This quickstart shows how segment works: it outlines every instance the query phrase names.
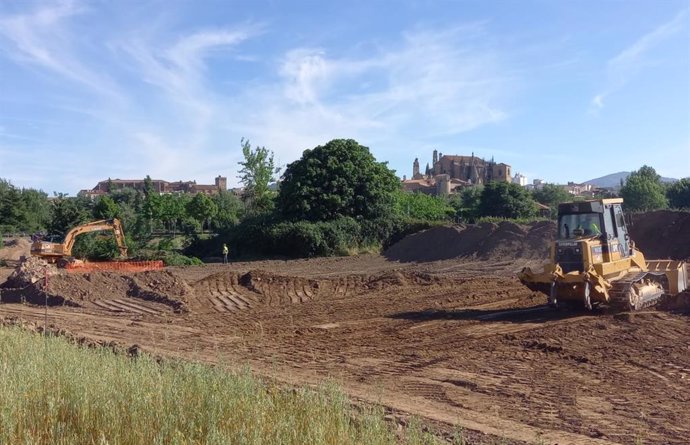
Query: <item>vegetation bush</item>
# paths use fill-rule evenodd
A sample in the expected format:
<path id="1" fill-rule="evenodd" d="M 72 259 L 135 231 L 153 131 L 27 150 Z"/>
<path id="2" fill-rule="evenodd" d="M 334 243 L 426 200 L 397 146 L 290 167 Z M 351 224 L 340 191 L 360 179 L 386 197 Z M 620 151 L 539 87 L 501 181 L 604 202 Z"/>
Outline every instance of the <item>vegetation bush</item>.
<path id="1" fill-rule="evenodd" d="M 364 244 L 362 237 L 362 226 L 353 218 L 343 217 L 327 222 L 321 222 L 317 224 L 321 233 L 326 249 L 327 255 L 345 255 Z"/>
<path id="2" fill-rule="evenodd" d="M 227 243 L 232 256 L 250 257 L 254 255 L 277 256 L 294 258 L 330 255 L 345 255 L 362 251 L 379 251 L 398 241 L 407 235 L 446 222 L 413 219 L 395 215 L 369 220 L 358 220 L 348 217 L 343 217 L 330 221 L 310 222 L 306 221 L 290 222 L 282 221 L 275 216 L 264 215 L 263 217 L 248 218 L 233 228 L 223 232 L 214 238 L 205 240 L 195 239 L 185 251 L 186 254 L 202 257 L 219 257 L 223 243 Z"/>
<path id="3" fill-rule="evenodd" d="M 385 422 L 383 409 L 364 407 L 356 410 L 341 390 L 333 385 L 325 385 L 318 388 L 283 388 L 256 378 L 249 371 L 230 371 L 222 367 L 178 361 L 158 361 L 144 354 L 134 359 L 103 348 L 89 350 L 78 347 L 61 338 L 51 337 L 44 338 L 12 328 L 0 328 L 0 443 L 7 444 L 152 444 L 337 444 L 401 444 Z M 407 444 L 437 443 L 434 437 L 413 426 L 403 436 Z"/>
<path id="4" fill-rule="evenodd" d="M 539 217 L 519 218 L 513 218 L 491 217 L 479 217 L 475 222 L 476 224 L 487 223 L 492 223 L 511 222 L 517 224 L 527 225 L 535 222 L 546 221 L 550 221 L 550 218 Z"/>
<path id="5" fill-rule="evenodd" d="M 690 177 L 681 179 L 668 187 L 666 194 L 670 205 L 672 208 L 683 209 L 690 209 Z"/>
<path id="6" fill-rule="evenodd" d="M 481 193 L 480 201 L 478 210 L 480 216 L 490 216 L 508 218 L 530 218 L 536 214 L 536 204 L 529 192 L 518 184 L 502 182 L 491 182 L 485 185 Z"/>
<path id="7" fill-rule="evenodd" d="M 447 198 L 432 196 L 418 192 L 411 193 L 400 191 L 395 193 L 394 212 L 401 216 L 413 219 L 435 221 L 446 220 L 450 220 L 455 217 L 456 211 Z"/>
<path id="8" fill-rule="evenodd" d="M 322 231 L 323 227 L 318 224 L 304 221 L 298 222 L 286 222 L 277 224 L 271 227 L 266 234 L 270 240 L 272 247 L 269 253 L 293 257 L 310 257 L 330 254 L 331 248 L 326 243 Z"/>
<path id="9" fill-rule="evenodd" d="M 552 184 L 544 184 L 542 188 L 534 190 L 532 193 L 533 198 L 538 202 L 549 207 L 552 220 L 553 219 L 557 219 L 558 213 L 558 205 L 562 203 L 572 201 L 574 197 L 560 185 Z"/>
<path id="10" fill-rule="evenodd" d="M 147 261 L 162 260 L 166 266 L 178 266 L 201 265 L 204 263 L 199 258 L 185 255 L 181 253 L 173 251 L 155 250 L 151 250 L 141 249 L 134 259 Z"/>

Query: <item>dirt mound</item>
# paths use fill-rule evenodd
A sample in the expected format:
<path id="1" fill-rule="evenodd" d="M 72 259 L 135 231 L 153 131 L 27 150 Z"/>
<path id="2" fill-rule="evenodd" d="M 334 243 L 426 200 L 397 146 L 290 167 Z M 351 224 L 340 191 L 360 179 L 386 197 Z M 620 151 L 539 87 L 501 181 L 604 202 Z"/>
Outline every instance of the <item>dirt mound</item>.
<path id="1" fill-rule="evenodd" d="M 112 272 L 93 272 L 80 274 L 55 271 L 49 278 L 47 288 L 41 279 L 43 275 L 20 294 L 21 299 L 30 303 L 43 304 L 46 293 L 50 304 L 63 304 L 73 306 L 82 306 L 102 300 L 126 299 L 131 298 L 163 304 L 178 312 L 186 312 L 187 297 L 193 290 L 182 280 L 169 271 L 153 271 L 131 274 L 123 274 Z M 20 276 L 25 280 L 24 275 L 33 279 L 34 275 L 27 273 Z M 8 280 L 8 283 L 16 284 L 18 282 Z"/>
<path id="2" fill-rule="evenodd" d="M 647 259 L 661 259 L 690 260 L 690 212 L 661 210 L 632 215 L 632 223 L 629 228 L 631 237 Z"/>
<path id="3" fill-rule="evenodd" d="M 0 248 L 0 260 L 13 261 L 19 261 L 23 257 L 29 258 L 30 254 L 31 241 L 25 238 L 16 238 L 4 241 L 4 247 Z"/>
<path id="4" fill-rule="evenodd" d="M 449 280 L 419 272 L 407 271 L 392 271 L 371 275 L 364 274 L 327 278 L 309 278 L 276 274 L 262 270 L 253 270 L 246 273 L 232 272 L 221 272 L 210 275 L 192 284 L 195 297 L 191 310 L 214 310 L 218 312 L 229 312 L 247 309 L 258 306 L 278 306 L 302 303 L 316 299 L 327 298 L 347 297 L 373 291 L 379 291 L 394 288 L 409 288 L 413 286 L 452 286 Z"/>
<path id="5" fill-rule="evenodd" d="M 682 313 L 690 315 L 690 290 L 686 290 L 686 291 L 674 296 L 667 296 L 663 301 L 659 303 L 657 307 L 662 310 L 673 312 Z"/>
<path id="6" fill-rule="evenodd" d="M 460 225 L 449 227 L 436 227 L 409 236 L 392 246 L 384 253 L 385 257 L 391 260 L 405 262 L 424 262 L 450 259 L 461 257 L 472 257 L 484 260 L 518 259 L 543 259 L 548 255 L 549 245 L 555 234 L 555 223 L 550 221 L 538 222 L 527 225 L 519 225 L 508 221 L 499 223 L 484 223 L 477 225 Z"/>
<path id="7" fill-rule="evenodd" d="M 54 265 L 50 265 L 40 258 L 34 257 L 28 257 L 26 260 L 22 261 L 9 277 L 3 287 L 22 288 L 35 284 L 40 286 L 46 275 L 53 275 L 57 274 L 57 270 Z"/>

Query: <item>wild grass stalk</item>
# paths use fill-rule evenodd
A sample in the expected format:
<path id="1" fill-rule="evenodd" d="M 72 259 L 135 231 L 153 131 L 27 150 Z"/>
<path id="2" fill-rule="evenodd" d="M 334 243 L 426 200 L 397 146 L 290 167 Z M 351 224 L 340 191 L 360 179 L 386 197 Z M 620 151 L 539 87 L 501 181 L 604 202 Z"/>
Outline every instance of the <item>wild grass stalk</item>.
<path id="1" fill-rule="evenodd" d="M 375 408 L 353 409 L 345 395 L 334 384 L 315 388 L 286 389 L 258 379 L 248 371 L 238 372 L 196 363 L 173 361 L 159 362 L 145 355 L 132 358 L 104 349 L 87 349 L 76 346 L 62 338 L 44 337 L 14 328 L 0 328 L 0 444 L 273 444 L 392 444 L 401 442 L 383 418 L 383 411 Z M 429 443 L 435 439 L 417 428 L 401 440 L 405 443 Z"/>

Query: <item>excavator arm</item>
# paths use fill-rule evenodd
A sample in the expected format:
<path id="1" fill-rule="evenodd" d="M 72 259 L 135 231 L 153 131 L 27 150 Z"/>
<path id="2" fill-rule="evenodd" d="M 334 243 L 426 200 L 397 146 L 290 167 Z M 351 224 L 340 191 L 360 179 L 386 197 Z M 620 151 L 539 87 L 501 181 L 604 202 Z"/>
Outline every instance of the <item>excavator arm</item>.
<path id="1" fill-rule="evenodd" d="M 121 257 L 126 258 L 127 256 L 127 247 L 125 241 L 121 223 L 119 219 L 115 218 L 110 220 L 101 220 L 88 223 L 78 226 L 70 230 L 65 237 L 63 250 L 64 256 L 71 256 L 71 252 L 77 236 L 86 233 L 108 230 L 112 230 L 119 250 Z"/>
<path id="2" fill-rule="evenodd" d="M 51 263 L 67 257 L 71 257 L 72 249 L 76 240 L 76 237 L 82 234 L 99 231 L 113 231 L 121 258 L 127 258 L 127 248 L 121 222 L 117 219 L 90 222 L 76 227 L 70 230 L 66 235 L 63 243 L 55 243 L 38 240 L 33 243 L 31 249 L 32 255 L 44 258 Z"/>

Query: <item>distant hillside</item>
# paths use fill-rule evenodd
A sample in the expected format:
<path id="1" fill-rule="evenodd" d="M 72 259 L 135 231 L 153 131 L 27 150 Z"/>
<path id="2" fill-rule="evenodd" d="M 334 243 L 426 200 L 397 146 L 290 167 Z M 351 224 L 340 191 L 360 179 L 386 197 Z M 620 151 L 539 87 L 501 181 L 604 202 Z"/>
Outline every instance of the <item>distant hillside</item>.
<path id="1" fill-rule="evenodd" d="M 585 184 L 591 184 L 597 187 L 619 187 L 621 179 L 625 180 L 629 176 L 630 172 L 617 172 L 619 173 L 614 173 L 604 176 L 586 181 Z M 662 182 L 676 182 L 678 179 L 662 177 Z"/>

